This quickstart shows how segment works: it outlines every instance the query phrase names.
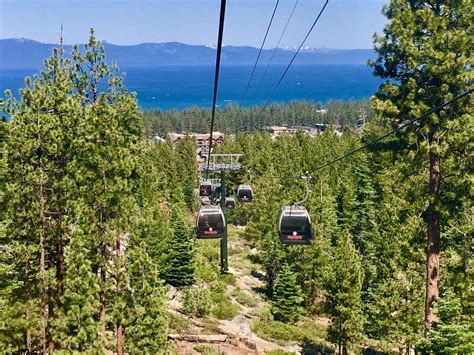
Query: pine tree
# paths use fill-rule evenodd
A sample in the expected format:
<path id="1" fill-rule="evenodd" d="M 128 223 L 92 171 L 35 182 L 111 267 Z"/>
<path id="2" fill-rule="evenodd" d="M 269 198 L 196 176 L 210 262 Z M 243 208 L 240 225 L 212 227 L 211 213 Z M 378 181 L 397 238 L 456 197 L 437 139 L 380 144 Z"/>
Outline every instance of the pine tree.
<path id="1" fill-rule="evenodd" d="M 5 333 L 24 333 L 25 340 L 19 349 L 46 351 L 55 347 L 50 330 L 56 309 L 62 307 L 63 281 L 64 272 L 63 263 L 63 247 L 68 237 L 68 231 L 64 222 L 68 207 L 67 201 L 71 193 L 66 187 L 68 182 L 66 165 L 71 162 L 69 149 L 71 127 L 80 115 L 80 101 L 71 95 L 72 87 L 60 65 L 57 51 L 54 51 L 53 56 L 45 62 L 46 69 L 41 76 L 35 76 L 34 80 L 26 79 L 26 88 L 21 91 L 22 99 L 19 103 L 8 95 L 5 109 L 12 117 L 5 143 L 6 183 L 5 198 L 8 202 L 5 214 L 8 240 L 5 241 L 9 256 L 15 259 L 15 271 L 9 270 L 17 277 L 10 278 L 8 287 L 16 300 L 7 301 L 8 305 L 16 308 L 15 303 L 20 302 L 24 304 L 17 309 L 23 310 L 25 319 L 30 319 L 31 327 L 10 329 Z M 7 327 L 23 326 L 14 321 L 8 323 Z M 14 285 L 21 280 L 23 286 L 21 291 Z M 39 339 L 39 344 L 33 344 L 33 339 Z M 38 301 L 39 313 L 34 309 Z M 38 325 L 38 335 L 33 329 Z M 15 296 L 14 289 L 21 292 Z"/>
<path id="2" fill-rule="evenodd" d="M 346 354 L 351 345 L 356 344 L 361 338 L 363 330 L 364 318 L 362 310 L 361 293 L 363 275 L 360 257 L 351 240 L 350 236 L 347 232 L 343 231 L 340 236 L 335 247 L 333 264 L 335 277 L 331 288 L 330 301 L 331 324 L 329 326 L 328 332 L 329 340 L 338 345 L 338 354 Z"/>
<path id="3" fill-rule="evenodd" d="M 167 258 L 168 269 L 166 272 L 165 278 L 168 283 L 176 287 L 180 287 L 192 285 L 195 280 L 195 252 L 193 242 L 192 234 L 185 220 L 183 213 L 180 208 L 176 206 L 172 206 L 171 225 L 172 223 L 173 238 L 170 240 L 168 260 Z"/>
<path id="4" fill-rule="evenodd" d="M 474 352 L 474 330 L 472 324 L 462 320 L 461 315 L 461 304 L 459 299 L 451 291 L 447 291 L 440 299 L 435 310 L 439 321 L 428 331 L 427 338 L 422 340 L 419 345 L 419 349 L 422 353 L 451 354 L 466 354 Z"/>
<path id="5" fill-rule="evenodd" d="M 196 145 L 194 141 L 191 137 L 188 136 L 179 142 L 176 146 L 175 150 L 176 154 L 179 159 L 176 173 L 180 175 L 180 180 L 182 184 L 184 199 L 189 210 L 193 211 L 195 206 L 196 198 L 195 189 L 198 182 L 198 169 L 196 157 Z"/>
<path id="6" fill-rule="evenodd" d="M 125 349 L 131 353 L 159 353 L 165 344 L 166 340 L 166 312 L 164 298 L 164 291 L 156 266 L 146 251 L 147 247 L 145 242 L 141 242 L 128 252 L 128 259 L 129 259 L 127 271 L 129 283 L 127 294 L 127 300 L 125 328 Z"/>
<path id="7" fill-rule="evenodd" d="M 58 314 L 54 323 L 54 340 L 56 344 L 60 344 L 62 348 L 68 351 L 91 352 L 100 352 L 103 348 L 104 344 L 103 339 L 100 338 L 98 332 L 99 323 L 97 318 L 99 306 L 99 300 L 97 296 L 100 290 L 98 276 L 92 272 L 92 261 L 90 243 L 84 234 L 77 230 L 73 235 L 65 256 L 65 266 L 66 272 L 65 276 L 63 304 L 62 314 Z"/>
<path id="8" fill-rule="evenodd" d="M 302 305 L 303 299 L 301 296 L 301 289 L 296 279 L 296 275 L 291 270 L 288 264 L 284 264 L 277 279 L 271 303 L 271 311 L 274 317 L 274 319 L 285 323 L 294 323 L 298 321 L 303 311 Z"/>
<path id="9" fill-rule="evenodd" d="M 473 17 L 470 0 L 441 0 L 427 1 L 393 0 L 383 10 L 389 21 L 384 30 L 384 36 L 375 36 L 375 49 L 378 58 L 370 64 L 374 67 L 374 74 L 384 79 L 373 102 L 374 109 L 393 127 L 399 127 L 435 107 L 457 96 L 469 88 L 472 75 L 472 57 Z M 436 111 L 421 122 L 414 123 L 396 136 L 397 145 L 402 148 L 402 154 L 409 155 L 416 162 L 426 163 L 429 175 L 424 191 L 424 199 L 430 201 L 423 214 L 427 229 L 426 289 L 425 304 L 425 325 L 428 329 L 436 319 L 432 311 L 432 306 L 439 296 L 439 289 L 441 233 L 443 218 L 456 212 L 460 205 L 459 201 L 468 193 L 468 182 L 461 172 L 468 159 L 466 153 L 469 149 L 465 134 L 472 126 L 472 94 L 454 104 L 448 109 Z M 451 174 L 459 174 L 457 186 L 441 185 L 442 177 Z"/>
<path id="10" fill-rule="evenodd" d="M 313 186 L 313 195 L 310 195 L 310 199 L 308 205 L 308 210 L 313 217 L 312 220 L 315 236 L 310 246 L 305 248 L 298 275 L 302 282 L 307 308 L 315 307 L 318 310 L 325 310 L 327 304 L 328 292 L 328 285 L 333 279 L 331 264 L 332 254 L 331 241 L 336 240 L 339 230 L 336 208 L 336 201 L 328 184 L 320 181 L 320 186 Z"/>

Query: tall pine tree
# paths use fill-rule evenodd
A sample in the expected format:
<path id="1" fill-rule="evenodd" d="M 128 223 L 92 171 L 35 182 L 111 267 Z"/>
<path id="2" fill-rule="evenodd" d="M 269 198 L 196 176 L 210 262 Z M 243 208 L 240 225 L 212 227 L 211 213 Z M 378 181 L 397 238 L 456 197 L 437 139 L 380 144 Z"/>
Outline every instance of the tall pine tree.
<path id="1" fill-rule="evenodd" d="M 172 225 L 173 237 L 170 241 L 168 258 L 167 261 L 168 270 L 166 271 L 165 278 L 168 283 L 176 287 L 180 287 L 192 285 L 195 280 L 195 253 L 192 234 L 188 226 L 182 211 L 178 206 L 172 206 L 171 225 Z"/>
<path id="2" fill-rule="evenodd" d="M 393 127 L 398 127 L 460 94 L 470 87 L 472 79 L 473 19 L 472 5 L 469 0 L 436 0 L 430 1 L 392 0 L 383 10 L 389 21 L 382 36 L 375 35 L 375 50 L 378 58 L 370 64 L 374 67 L 374 74 L 384 79 L 373 102 L 374 109 Z M 416 123 L 397 133 L 398 145 L 403 148 L 403 153 L 415 158 L 424 157 L 415 161 L 422 163 L 429 176 L 424 192 L 425 198 L 429 203 L 423 214 L 427 230 L 426 288 L 425 307 L 425 325 L 428 329 L 436 319 L 432 311 L 433 305 L 438 298 L 439 292 L 441 232 L 443 228 L 443 220 L 450 214 L 457 212 L 459 205 L 459 200 L 468 193 L 469 181 L 461 174 L 468 158 L 468 142 L 465 138 L 465 133 L 472 129 L 472 94 L 452 105 L 447 109 L 432 113 L 421 122 Z M 449 184 L 441 185 L 442 177 L 450 174 L 459 174 L 458 183 L 452 192 Z"/>
<path id="3" fill-rule="evenodd" d="M 348 350 L 353 344 L 357 344 L 361 339 L 363 330 L 364 320 L 361 297 L 363 274 L 360 256 L 353 244 L 349 233 L 343 231 L 340 235 L 334 250 L 334 260 L 332 264 L 334 268 L 334 280 L 331 286 L 330 305 L 331 322 L 328 331 L 329 340 L 338 345 L 338 354 L 347 354 Z"/>

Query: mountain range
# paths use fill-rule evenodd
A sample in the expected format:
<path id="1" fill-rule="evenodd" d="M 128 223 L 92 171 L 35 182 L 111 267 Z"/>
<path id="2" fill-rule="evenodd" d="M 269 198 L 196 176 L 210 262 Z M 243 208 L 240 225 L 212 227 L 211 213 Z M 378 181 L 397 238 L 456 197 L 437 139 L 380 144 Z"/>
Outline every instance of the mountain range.
<path id="1" fill-rule="evenodd" d="M 190 45 L 177 42 L 155 43 L 145 43 L 134 45 L 116 45 L 103 41 L 108 60 L 116 60 L 120 67 L 147 67 L 173 65 L 211 65 L 215 63 L 216 49 L 211 45 Z M 51 55 L 53 48 L 57 48 L 59 44 L 42 43 L 34 40 L 21 38 L 13 38 L 9 39 L 0 39 L 0 68 L 38 68 L 43 66 L 43 60 Z M 374 51 L 370 49 L 344 49 L 310 48 L 305 47 L 297 56 L 294 64 L 364 64 L 367 60 L 375 57 Z M 222 65 L 246 65 L 253 64 L 258 54 L 258 49 L 250 46 L 224 46 L 222 50 Z M 273 59 L 273 64 L 288 64 L 295 52 L 295 48 L 278 48 Z M 273 53 L 273 49 L 263 49 L 259 63 L 268 63 Z M 66 57 L 71 57 L 72 45 L 65 45 L 64 48 Z"/>

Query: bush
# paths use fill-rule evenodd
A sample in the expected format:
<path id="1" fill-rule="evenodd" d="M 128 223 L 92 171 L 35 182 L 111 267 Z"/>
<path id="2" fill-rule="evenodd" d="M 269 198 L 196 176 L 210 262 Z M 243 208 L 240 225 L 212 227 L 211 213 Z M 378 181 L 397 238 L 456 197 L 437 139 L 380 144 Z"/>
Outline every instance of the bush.
<path id="1" fill-rule="evenodd" d="M 258 300 L 257 299 L 246 292 L 241 290 L 240 288 L 236 288 L 232 293 L 232 294 L 236 299 L 236 301 L 243 305 L 250 306 L 248 307 L 253 307 L 257 305 L 258 304 Z"/>
<path id="2" fill-rule="evenodd" d="M 206 355 L 219 355 L 222 353 L 214 347 L 209 345 L 197 345 L 195 346 L 194 347 L 194 351 L 195 350 L 201 354 Z"/>
<path id="3" fill-rule="evenodd" d="M 268 321 L 273 320 L 273 316 L 268 306 L 263 306 L 265 307 L 258 308 L 251 311 L 250 314 L 255 317 L 259 318 L 259 320 L 264 321 Z"/>
<path id="4" fill-rule="evenodd" d="M 211 294 L 209 290 L 203 284 L 199 284 L 192 287 L 190 287 L 184 290 L 184 294 L 182 310 L 185 314 L 201 318 L 205 317 L 210 314 L 211 306 Z"/>
<path id="5" fill-rule="evenodd" d="M 187 333 L 189 329 L 190 325 L 189 321 L 186 320 L 181 317 L 176 315 L 170 314 L 168 320 L 168 326 L 171 330 L 172 329 L 178 333 Z"/>
<path id="6" fill-rule="evenodd" d="M 236 279 L 234 275 L 229 273 L 225 273 L 220 275 L 220 280 L 227 285 L 230 285 L 235 286 L 237 283 Z"/>
<path id="7" fill-rule="evenodd" d="M 276 349 L 265 353 L 267 355 L 291 355 L 296 354 L 293 352 L 287 352 L 283 350 L 280 349 Z"/>
<path id="8" fill-rule="evenodd" d="M 310 321 L 302 322 L 297 325 L 292 325 L 273 320 L 265 321 L 258 320 L 252 323 L 252 330 L 260 337 L 266 340 L 275 342 L 281 345 L 283 345 L 289 342 L 295 342 L 302 343 L 313 342 L 318 343 L 325 342 L 326 330 L 324 326 L 318 325 Z"/>
<path id="9" fill-rule="evenodd" d="M 239 312 L 239 310 L 238 306 L 234 304 L 227 298 L 223 298 L 217 305 L 213 307 L 211 313 L 216 317 L 221 320 L 230 320 L 237 316 Z"/>

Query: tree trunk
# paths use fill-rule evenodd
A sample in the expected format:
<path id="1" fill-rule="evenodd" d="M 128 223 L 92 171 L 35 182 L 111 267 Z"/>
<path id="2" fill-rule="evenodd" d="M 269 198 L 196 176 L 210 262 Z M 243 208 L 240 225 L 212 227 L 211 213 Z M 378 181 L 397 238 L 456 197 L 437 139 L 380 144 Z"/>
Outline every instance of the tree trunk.
<path id="1" fill-rule="evenodd" d="M 27 257 L 25 264 L 25 277 L 24 281 L 26 293 L 26 301 L 28 305 L 26 311 L 26 319 L 30 319 L 31 317 L 30 305 L 28 304 L 31 299 L 31 291 L 29 279 L 29 257 Z M 32 352 L 32 337 L 31 332 L 28 328 L 26 331 L 26 350 L 27 354 L 31 354 Z"/>
<path id="2" fill-rule="evenodd" d="M 116 240 L 116 259 L 117 257 L 116 264 L 116 288 L 117 296 L 121 298 L 121 265 L 120 261 L 121 255 L 121 245 L 120 240 L 121 236 L 119 235 Z M 119 315 L 116 324 L 117 355 L 123 355 L 123 326 L 121 321 L 121 317 Z"/>
<path id="3" fill-rule="evenodd" d="M 117 347 L 117 355 L 123 355 L 123 329 L 122 325 L 120 321 L 117 321 L 116 326 Z"/>
<path id="4" fill-rule="evenodd" d="M 426 283 L 425 306 L 425 328 L 427 329 L 431 327 L 436 318 L 432 311 L 433 303 L 438 299 L 439 293 L 439 269 L 440 247 L 440 213 L 437 204 L 439 198 L 441 186 L 441 161 L 440 156 L 436 153 L 430 152 L 429 157 L 430 164 L 429 169 L 430 174 L 429 181 L 429 187 L 430 203 L 427 212 L 427 228 L 426 271 Z"/>
<path id="5" fill-rule="evenodd" d="M 106 272 L 104 268 L 104 266 L 102 266 L 100 271 L 100 275 L 102 287 L 100 294 L 100 327 L 99 332 L 101 336 L 105 336 L 106 318 L 106 292 L 107 294 L 106 287 Z"/>
<path id="6" fill-rule="evenodd" d="M 48 290 L 48 323 L 49 323 L 49 321 L 55 319 L 55 312 L 54 308 L 55 302 L 54 288 L 49 286 Z M 49 324 L 48 324 L 47 328 L 47 345 L 48 353 L 50 353 L 54 351 L 55 347 L 55 345 L 49 330 Z"/>
<path id="7" fill-rule="evenodd" d="M 47 349 L 46 336 L 46 326 L 47 308 L 46 281 L 45 258 L 45 245 L 44 247 L 45 239 L 45 206 L 43 186 L 43 173 L 41 170 L 41 175 L 38 194 L 39 200 L 39 213 L 40 217 L 39 240 L 39 245 L 40 259 L 39 264 L 40 286 L 40 330 L 39 334 L 40 352 L 45 355 Z"/>
<path id="8" fill-rule="evenodd" d="M 62 305 L 62 301 L 64 290 L 64 268 L 63 243 L 62 236 L 60 235 L 58 240 L 57 249 L 56 271 L 57 287 L 57 302 L 58 308 L 62 309 L 63 303 Z"/>

